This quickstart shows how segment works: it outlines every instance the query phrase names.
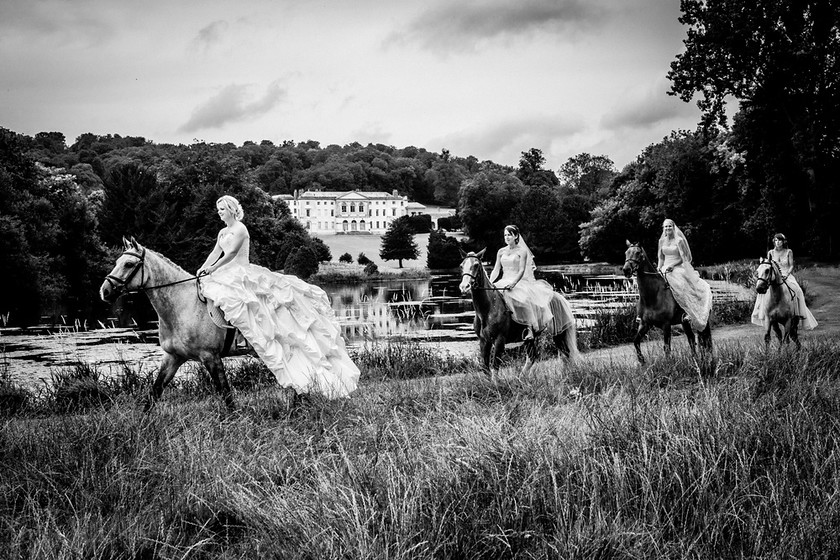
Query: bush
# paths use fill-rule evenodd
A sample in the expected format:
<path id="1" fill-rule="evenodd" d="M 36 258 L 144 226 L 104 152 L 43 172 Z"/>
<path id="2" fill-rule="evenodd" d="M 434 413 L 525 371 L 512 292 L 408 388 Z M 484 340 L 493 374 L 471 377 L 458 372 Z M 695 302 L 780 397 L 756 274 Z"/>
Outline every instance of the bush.
<path id="1" fill-rule="evenodd" d="M 375 262 L 369 261 L 364 268 L 364 273 L 368 276 L 372 276 L 378 274 L 378 267 Z"/>
<path id="2" fill-rule="evenodd" d="M 353 262 L 353 260 L 352 256 L 348 253 L 343 253 L 339 258 L 339 262 L 348 263 L 348 264 Z"/>
<path id="3" fill-rule="evenodd" d="M 432 222 L 430 214 L 420 214 L 422 215 L 406 216 L 404 219 L 411 229 L 416 234 L 427 233 L 432 230 Z"/>
<path id="4" fill-rule="evenodd" d="M 461 260 L 460 251 L 460 245 L 456 239 L 447 236 L 439 230 L 434 230 L 430 232 L 427 253 L 427 267 L 431 269 L 445 269 L 457 267 Z"/>
<path id="5" fill-rule="evenodd" d="M 319 262 L 328 262 L 332 260 L 332 256 L 331 252 L 329 248 L 322 239 L 313 237 L 310 243 L 310 248 L 313 249 L 316 254 L 317 258 Z"/>
<path id="6" fill-rule="evenodd" d="M 366 265 L 372 262 L 363 252 L 359 254 L 357 259 L 357 263 L 361 265 Z"/>
<path id="7" fill-rule="evenodd" d="M 438 218 L 438 228 L 450 231 L 461 230 L 462 226 L 460 219 L 457 215 L 454 216 Z"/>
<path id="8" fill-rule="evenodd" d="M 315 252 L 309 246 L 304 246 L 298 248 L 291 253 L 284 264 L 284 273 L 294 275 L 302 279 L 307 279 L 318 271 L 318 258 Z"/>

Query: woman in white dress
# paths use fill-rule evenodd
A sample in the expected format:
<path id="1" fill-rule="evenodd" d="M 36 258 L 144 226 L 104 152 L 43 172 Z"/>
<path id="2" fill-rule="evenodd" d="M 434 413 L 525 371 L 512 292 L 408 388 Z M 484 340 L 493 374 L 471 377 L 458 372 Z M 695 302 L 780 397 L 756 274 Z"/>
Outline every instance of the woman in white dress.
<path id="1" fill-rule="evenodd" d="M 569 303 L 544 280 L 537 280 L 534 276 L 535 265 L 533 256 L 516 225 L 509 225 L 504 228 L 505 246 L 498 250 L 494 268 L 489 278 L 497 288 L 504 289 L 502 293 L 505 301 L 511 310 L 514 321 L 527 326 L 525 339 L 533 338 L 534 334 L 551 327 L 552 334 L 558 334 L 573 324 L 574 320 Z"/>
<path id="2" fill-rule="evenodd" d="M 788 248 L 786 238 L 782 233 L 778 233 L 773 238 L 774 248 L 768 251 L 766 259 L 775 261 L 779 266 L 783 281 L 792 292 L 792 304 L 795 314 L 800 318 L 798 327 L 808 330 L 814 329 L 819 323 L 807 307 L 802 289 L 792 273 L 794 262 L 792 250 Z M 766 328 L 768 320 L 765 313 L 766 307 L 765 299 L 770 296 L 768 291 L 763 294 L 757 294 L 755 305 L 751 318 L 752 323 Z"/>
<path id="3" fill-rule="evenodd" d="M 216 206 L 219 217 L 226 225 L 220 231 L 214 248 L 198 272 L 201 277 L 202 293 L 224 312 L 225 319 L 238 329 L 273 373 L 281 387 L 292 387 L 298 393 L 318 392 L 330 398 L 346 397 L 356 389 L 360 373 L 348 354 L 326 293 L 319 287 L 307 283 L 294 276 L 279 274 L 249 262 L 250 237 L 247 228 L 241 221 L 244 213 L 236 198 L 226 195 L 217 200 Z"/>
<path id="4" fill-rule="evenodd" d="M 702 279 L 692 265 L 692 255 L 686 237 L 671 219 L 665 219 L 663 223 L 663 229 L 658 246 L 658 263 L 657 268 L 669 284 L 673 297 L 689 317 L 692 329 L 698 332 L 702 331 L 707 327 L 712 304 L 711 286 Z"/>

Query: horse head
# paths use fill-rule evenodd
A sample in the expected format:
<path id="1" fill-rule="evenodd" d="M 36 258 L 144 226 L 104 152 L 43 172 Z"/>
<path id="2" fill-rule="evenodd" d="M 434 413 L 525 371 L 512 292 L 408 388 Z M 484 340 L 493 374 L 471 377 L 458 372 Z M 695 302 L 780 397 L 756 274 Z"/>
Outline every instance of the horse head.
<path id="1" fill-rule="evenodd" d="M 129 240 L 123 237 L 124 251 L 117 260 L 113 269 L 106 277 L 100 288 L 100 296 L 103 301 L 112 302 L 120 295 L 128 291 L 141 289 L 144 285 L 145 276 L 143 271 L 145 267 L 145 255 L 146 251 L 132 236 Z"/>
<path id="2" fill-rule="evenodd" d="M 638 272 L 638 270 L 643 269 L 644 264 L 647 260 L 647 256 L 643 248 L 636 242 L 632 242 L 626 240 L 627 248 L 625 255 L 625 262 L 622 268 L 625 277 L 629 278 Z"/>
<path id="3" fill-rule="evenodd" d="M 462 295 L 467 295 L 474 287 L 477 279 L 483 274 L 481 260 L 485 254 L 486 248 L 477 253 L 473 252 L 465 253 L 461 250 L 461 255 L 463 259 L 460 264 L 461 280 L 459 287 Z"/>
<path id="4" fill-rule="evenodd" d="M 777 264 L 772 260 L 761 258 L 756 273 L 756 280 L 755 289 L 758 294 L 765 294 L 770 286 L 778 283 L 778 279 L 781 275 Z"/>

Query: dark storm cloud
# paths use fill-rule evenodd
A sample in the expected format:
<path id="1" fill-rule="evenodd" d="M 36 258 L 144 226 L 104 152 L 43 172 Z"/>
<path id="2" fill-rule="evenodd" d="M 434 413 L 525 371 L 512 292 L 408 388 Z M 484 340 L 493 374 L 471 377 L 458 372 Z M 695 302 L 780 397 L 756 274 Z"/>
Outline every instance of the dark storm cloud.
<path id="1" fill-rule="evenodd" d="M 47 38 L 63 42 L 78 42 L 96 44 L 113 36 L 115 31 L 93 5 L 82 3 L 62 3 L 15 0 L 0 1 L 0 35 L 24 34 L 33 45 Z"/>
<path id="2" fill-rule="evenodd" d="M 675 118 L 683 118 L 698 114 L 696 106 L 692 103 L 686 103 L 674 97 L 666 95 L 667 88 L 664 86 L 653 90 L 645 97 L 631 101 L 605 114 L 602 118 L 600 124 L 604 127 L 610 129 L 646 129 Z"/>
<path id="3" fill-rule="evenodd" d="M 398 42 L 415 42 L 434 50 L 457 45 L 468 47 L 474 46 L 477 41 L 506 36 L 522 35 L 542 30 L 555 32 L 597 23 L 604 15 L 594 2 L 578 0 L 530 0 L 519 2 L 462 2 L 442 4 L 422 14 L 408 25 L 406 29 L 392 36 L 390 40 Z"/>
<path id="4" fill-rule="evenodd" d="M 228 29 L 228 23 L 222 20 L 218 20 L 213 22 L 201 29 L 199 31 L 193 42 L 201 49 L 207 49 L 222 41 L 223 33 Z"/>
<path id="5" fill-rule="evenodd" d="M 263 115 L 279 104 L 286 94 L 285 90 L 275 83 L 270 85 L 262 97 L 252 102 L 247 102 L 247 86 L 235 84 L 228 85 L 211 98 L 196 108 L 189 120 L 179 128 L 179 132 L 185 132 L 189 133 L 208 128 L 219 128 L 226 124 L 247 120 Z"/>

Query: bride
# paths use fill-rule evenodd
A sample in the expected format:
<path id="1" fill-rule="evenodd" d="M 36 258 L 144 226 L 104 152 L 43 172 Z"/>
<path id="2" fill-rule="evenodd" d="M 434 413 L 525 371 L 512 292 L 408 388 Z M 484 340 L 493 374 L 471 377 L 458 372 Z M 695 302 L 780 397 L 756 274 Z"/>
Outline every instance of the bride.
<path id="1" fill-rule="evenodd" d="M 241 221 L 244 213 L 239 202 L 233 196 L 225 195 L 216 200 L 217 215 L 226 225 L 220 231 L 214 248 L 198 272 L 201 277 L 203 294 L 222 310 L 227 321 L 239 330 L 275 376 L 280 386 L 293 388 L 297 393 L 318 392 L 330 398 L 346 397 L 356 389 L 360 372 L 349 356 L 326 294 L 321 288 L 307 283 L 294 276 L 279 274 L 249 262 L 250 237 L 247 228 Z"/>
<path id="2" fill-rule="evenodd" d="M 534 334 L 550 328 L 553 334 L 559 334 L 575 322 L 568 302 L 544 280 L 537 280 L 534 276 L 535 265 L 533 256 L 517 226 L 509 225 L 504 228 L 505 247 L 498 250 L 494 268 L 489 279 L 497 287 L 501 289 L 504 300 L 512 312 L 513 320 L 528 327 L 524 335 L 526 339 L 533 338 Z"/>

